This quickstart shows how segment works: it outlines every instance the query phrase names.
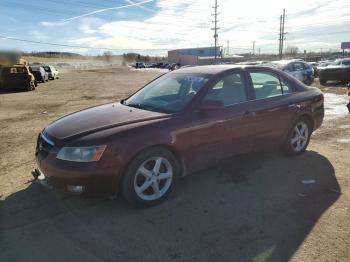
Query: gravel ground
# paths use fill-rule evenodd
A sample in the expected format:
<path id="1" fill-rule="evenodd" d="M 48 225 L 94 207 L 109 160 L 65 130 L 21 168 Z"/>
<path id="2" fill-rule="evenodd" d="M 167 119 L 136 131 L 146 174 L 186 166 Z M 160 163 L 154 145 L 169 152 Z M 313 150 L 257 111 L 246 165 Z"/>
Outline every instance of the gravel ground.
<path id="1" fill-rule="evenodd" d="M 346 89 L 339 86 L 321 87 L 326 94 L 326 119 L 322 127 L 314 133 L 308 151 L 300 157 L 287 157 L 277 152 L 267 152 L 237 157 L 226 161 L 218 166 L 185 177 L 169 200 L 158 206 L 147 209 L 134 209 L 122 200 L 90 199 L 69 196 L 49 191 L 32 182 L 30 172 L 35 166 L 34 151 L 37 134 L 49 123 L 62 115 L 88 107 L 123 98 L 159 74 L 157 70 L 136 71 L 120 67 L 94 70 L 77 70 L 62 74 L 60 79 L 41 85 L 33 92 L 4 93 L 0 94 L 0 242 L 0 261 L 172 261 L 350 261 L 350 180 L 349 176 L 350 132 L 350 118 L 343 109 Z M 303 185 L 302 180 L 316 180 L 314 184 Z"/>

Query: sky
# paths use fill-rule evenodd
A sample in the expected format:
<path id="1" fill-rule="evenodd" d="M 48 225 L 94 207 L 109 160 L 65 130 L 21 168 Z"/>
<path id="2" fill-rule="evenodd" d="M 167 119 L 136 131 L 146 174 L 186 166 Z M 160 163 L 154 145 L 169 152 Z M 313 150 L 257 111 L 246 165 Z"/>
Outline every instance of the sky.
<path id="1" fill-rule="evenodd" d="M 103 54 L 105 48 L 109 48 L 113 54 L 120 54 L 128 52 L 135 52 L 151 55 L 166 55 L 167 50 L 182 48 L 210 46 L 214 45 L 212 26 L 214 0 L 58 0 L 0 0 L 0 50 L 15 49 L 26 51 L 57 51 L 72 52 L 89 55 Z M 261 53 L 278 53 L 279 20 L 284 8 L 286 9 L 286 20 L 285 24 L 286 36 L 285 47 L 296 46 L 302 51 L 340 50 L 340 42 L 345 41 L 350 41 L 350 0 L 246 0 L 242 1 L 224 0 L 218 0 L 218 8 L 219 44 L 225 48 L 229 40 L 229 53 L 234 54 L 251 52 L 254 40 L 256 53 L 260 47 Z M 72 47 L 15 41 L 10 38 L 72 46 Z"/>

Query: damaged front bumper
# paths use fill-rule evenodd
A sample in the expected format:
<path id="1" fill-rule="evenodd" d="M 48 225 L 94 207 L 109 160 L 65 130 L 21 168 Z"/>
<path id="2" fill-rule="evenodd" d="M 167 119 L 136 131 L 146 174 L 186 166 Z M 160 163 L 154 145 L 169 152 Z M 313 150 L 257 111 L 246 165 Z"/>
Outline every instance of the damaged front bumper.
<path id="1" fill-rule="evenodd" d="M 59 188 L 55 187 L 54 186 L 51 182 L 49 177 L 46 177 L 43 172 L 42 172 L 37 168 L 31 172 L 31 173 L 35 181 L 39 183 L 43 186 L 50 189 L 61 189 L 70 193 L 78 194 L 82 194 L 84 192 L 85 188 L 84 186 L 80 185 L 67 185 L 63 188 Z"/>

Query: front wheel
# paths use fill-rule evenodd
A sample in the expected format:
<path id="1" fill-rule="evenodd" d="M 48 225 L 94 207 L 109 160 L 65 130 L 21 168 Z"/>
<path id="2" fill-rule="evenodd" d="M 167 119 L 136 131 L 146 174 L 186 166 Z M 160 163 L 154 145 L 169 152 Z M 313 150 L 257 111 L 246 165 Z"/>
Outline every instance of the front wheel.
<path id="1" fill-rule="evenodd" d="M 147 150 L 141 153 L 129 164 L 122 182 L 122 193 L 125 199 L 132 204 L 138 206 L 153 206 L 165 200 L 172 190 L 173 190 L 180 175 L 181 169 L 177 158 L 167 149 L 160 147 L 156 147 Z"/>
<path id="2" fill-rule="evenodd" d="M 309 121 L 305 118 L 301 118 L 295 123 L 289 133 L 285 142 L 284 149 L 285 152 L 290 155 L 298 155 L 303 153 L 306 149 L 309 143 L 312 131 L 311 125 Z"/>

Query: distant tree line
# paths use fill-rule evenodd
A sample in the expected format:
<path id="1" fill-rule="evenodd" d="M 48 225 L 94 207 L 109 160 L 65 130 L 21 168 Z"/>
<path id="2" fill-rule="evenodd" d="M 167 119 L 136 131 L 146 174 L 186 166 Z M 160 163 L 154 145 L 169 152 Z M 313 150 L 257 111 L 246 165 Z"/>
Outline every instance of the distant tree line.
<path id="1" fill-rule="evenodd" d="M 37 57 L 57 58 L 82 58 L 85 57 L 81 55 L 76 53 L 64 52 L 58 52 L 48 51 L 46 52 L 24 52 L 23 55 Z"/>
<path id="2" fill-rule="evenodd" d="M 146 56 L 136 53 L 124 53 L 123 56 L 123 63 L 124 65 L 128 63 L 135 62 L 151 62 L 164 61 L 165 59 L 164 57 L 160 57 L 154 56 L 154 57 L 147 55 Z"/>

